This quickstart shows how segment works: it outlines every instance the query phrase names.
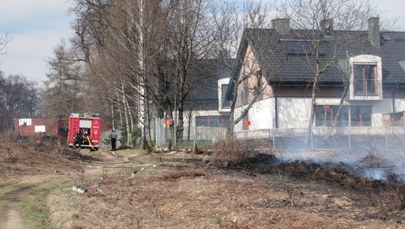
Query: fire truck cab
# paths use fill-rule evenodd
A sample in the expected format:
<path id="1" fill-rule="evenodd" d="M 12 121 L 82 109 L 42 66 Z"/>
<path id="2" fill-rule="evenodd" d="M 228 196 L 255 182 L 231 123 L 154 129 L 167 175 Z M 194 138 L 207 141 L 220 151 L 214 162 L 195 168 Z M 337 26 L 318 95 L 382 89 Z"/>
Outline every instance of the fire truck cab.
<path id="1" fill-rule="evenodd" d="M 68 137 L 67 142 L 69 147 L 75 147 L 79 146 L 83 148 L 89 148 L 93 150 L 97 150 L 100 146 L 101 142 L 102 120 L 98 115 L 92 114 L 93 115 L 86 114 L 72 113 L 69 118 L 69 122 Z M 78 135 L 82 136 L 80 137 L 80 144 L 77 140 Z"/>

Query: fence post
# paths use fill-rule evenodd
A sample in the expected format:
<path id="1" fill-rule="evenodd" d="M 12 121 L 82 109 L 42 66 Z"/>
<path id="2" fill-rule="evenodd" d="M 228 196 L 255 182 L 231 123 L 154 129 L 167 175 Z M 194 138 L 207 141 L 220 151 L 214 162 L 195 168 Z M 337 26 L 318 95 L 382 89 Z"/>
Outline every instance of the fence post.
<path id="1" fill-rule="evenodd" d="M 388 151 L 388 127 L 386 127 L 385 130 L 385 145 L 386 147 L 385 148 L 387 154 Z"/>
<path id="2" fill-rule="evenodd" d="M 313 130 L 311 128 L 310 139 L 311 143 L 310 141 L 311 144 L 311 150 L 314 150 L 313 134 Z"/>
<path id="3" fill-rule="evenodd" d="M 195 149 L 197 136 L 197 127 L 195 118 L 193 118 L 194 120 L 193 119 L 194 125 L 194 132 L 193 145 L 193 149 Z"/>

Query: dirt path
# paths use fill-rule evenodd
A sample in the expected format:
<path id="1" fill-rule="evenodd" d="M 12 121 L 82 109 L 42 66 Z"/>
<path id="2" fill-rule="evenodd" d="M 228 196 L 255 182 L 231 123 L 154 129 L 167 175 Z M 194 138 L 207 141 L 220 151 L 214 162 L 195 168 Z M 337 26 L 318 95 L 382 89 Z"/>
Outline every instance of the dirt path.
<path id="1" fill-rule="evenodd" d="M 23 224 L 18 212 L 14 208 L 16 204 L 21 201 L 21 199 L 25 192 L 31 188 L 31 186 L 15 184 L 12 183 L 7 186 L 3 186 L 1 190 L 6 190 L 4 191 L 0 191 L 1 208 L 0 213 L 0 228 L 12 229 L 27 228 Z"/>
<path id="2" fill-rule="evenodd" d="M 24 225 L 24 222 L 19 211 L 20 210 L 18 205 L 22 203 L 26 198 L 30 196 L 33 191 L 44 189 L 49 190 L 76 179 L 79 175 L 74 172 L 70 172 L 72 173 L 64 174 L 36 175 L 20 177 L 17 179 L 9 180 L 2 184 L 0 182 L 0 229 L 18 229 L 22 228 L 27 229 L 33 228 L 33 226 L 28 225 Z M 95 163 L 91 166 L 87 167 L 82 173 L 86 174 L 86 176 L 91 176 L 97 174 L 101 174 L 105 171 L 105 167 L 112 168 L 116 166 L 127 166 L 127 161 L 118 160 L 108 164 L 100 163 Z"/>
<path id="3" fill-rule="evenodd" d="M 29 176 L 21 177 L 16 180 L 10 181 L 4 184 L 0 185 L 0 229 L 4 228 L 6 229 L 33 228 L 29 225 L 24 225 L 22 218 L 19 211 L 19 205 L 23 202 L 26 197 L 30 196 L 33 191 L 44 188 L 48 189 L 56 186 L 61 183 L 69 181 L 69 176 L 53 175 L 47 175 Z"/>
<path id="4" fill-rule="evenodd" d="M 23 227 L 22 221 L 20 217 L 18 212 L 15 210 L 10 210 L 9 213 L 5 223 L 5 229 L 23 229 L 28 227 L 24 226 Z"/>

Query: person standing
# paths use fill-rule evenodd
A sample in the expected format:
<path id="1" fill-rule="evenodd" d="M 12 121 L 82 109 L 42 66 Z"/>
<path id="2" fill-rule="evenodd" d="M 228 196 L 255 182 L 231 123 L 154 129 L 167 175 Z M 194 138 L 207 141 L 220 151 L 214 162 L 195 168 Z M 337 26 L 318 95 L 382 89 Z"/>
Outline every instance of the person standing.
<path id="1" fill-rule="evenodd" d="M 75 149 L 77 146 L 80 150 L 81 149 L 81 145 L 83 142 L 83 135 L 80 129 L 79 129 L 75 135 L 74 139 L 75 139 L 74 145 Z"/>
<path id="2" fill-rule="evenodd" d="M 112 151 L 115 151 L 116 149 L 116 145 L 117 135 L 114 129 L 112 129 L 110 137 L 111 139 L 111 143 Z"/>

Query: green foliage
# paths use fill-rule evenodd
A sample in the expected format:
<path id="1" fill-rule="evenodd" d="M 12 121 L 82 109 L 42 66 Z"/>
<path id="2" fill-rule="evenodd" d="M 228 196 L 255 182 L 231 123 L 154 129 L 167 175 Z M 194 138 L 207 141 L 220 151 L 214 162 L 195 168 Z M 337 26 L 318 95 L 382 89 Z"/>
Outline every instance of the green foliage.
<path id="1" fill-rule="evenodd" d="M 148 142 L 148 152 L 154 152 L 155 150 L 156 143 L 153 139 L 152 141 Z"/>
<path id="2" fill-rule="evenodd" d="M 121 145 L 121 147 L 125 148 L 126 147 L 127 139 L 128 135 L 127 134 L 126 128 L 122 128 L 120 129 L 121 131 L 118 141 L 120 141 Z"/>
<path id="3" fill-rule="evenodd" d="M 172 151 L 173 147 L 173 141 L 174 140 L 170 139 L 168 141 L 168 147 L 169 151 Z"/>
<path id="4" fill-rule="evenodd" d="M 28 222 L 35 228 L 52 228 L 49 221 L 49 217 L 50 211 L 46 204 L 46 198 L 49 194 L 50 190 L 48 189 L 40 189 L 36 190 L 33 190 L 30 194 L 25 197 L 19 205 L 22 211 L 24 221 Z"/>
<path id="5" fill-rule="evenodd" d="M 130 135 L 132 147 L 139 147 L 141 143 L 142 131 L 140 128 L 136 128 L 132 131 L 131 131 Z M 126 128 L 122 128 L 121 131 L 120 137 L 118 140 L 120 141 L 124 148 L 129 146 L 126 145 L 128 138 L 128 136 Z"/>
<path id="6" fill-rule="evenodd" d="M 130 132 L 130 136 L 129 136 L 131 141 L 130 142 L 132 145 L 132 147 L 139 147 L 141 142 L 140 143 L 142 131 L 140 128 L 135 128 L 134 130 Z M 122 128 L 119 140 L 122 144 L 123 149 L 124 148 L 128 147 L 126 144 L 128 139 L 128 135 L 126 129 L 127 128 Z"/>
<path id="7" fill-rule="evenodd" d="M 139 147 L 141 142 L 142 130 L 139 128 L 135 128 L 131 133 L 131 140 L 133 147 Z"/>
<path id="8" fill-rule="evenodd" d="M 111 139 L 109 136 L 108 138 L 104 138 L 102 141 L 103 144 L 106 145 L 110 145 L 111 143 Z"/>

